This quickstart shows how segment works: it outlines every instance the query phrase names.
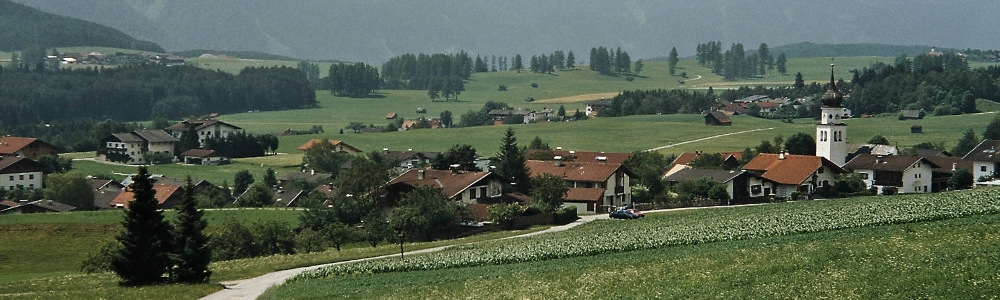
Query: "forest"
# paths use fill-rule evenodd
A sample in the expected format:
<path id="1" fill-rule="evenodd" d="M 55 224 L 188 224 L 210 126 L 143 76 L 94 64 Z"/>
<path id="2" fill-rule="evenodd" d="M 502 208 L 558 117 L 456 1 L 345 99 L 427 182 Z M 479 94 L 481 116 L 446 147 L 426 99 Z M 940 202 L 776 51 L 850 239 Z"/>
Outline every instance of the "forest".
<path id="1" fill-rule="evenodd" d="M 138 40 L 118 30 L 91 22 L 61 16 L 40 11 L 33 8 L 6 0 L 0 0 L 0 51 L 18 51 L 26 49 L 31 46 L 56 47 L 91 46 L 120 48 L 163 53 L 165 49 L 152 42 Z"/>

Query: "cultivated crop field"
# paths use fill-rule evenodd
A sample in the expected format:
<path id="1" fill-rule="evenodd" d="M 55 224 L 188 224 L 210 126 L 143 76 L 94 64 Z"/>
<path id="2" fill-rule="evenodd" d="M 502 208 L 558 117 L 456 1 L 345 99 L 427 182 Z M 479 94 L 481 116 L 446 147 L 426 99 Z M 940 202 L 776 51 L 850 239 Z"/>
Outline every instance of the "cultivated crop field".
<path id="1" fill-rule="evenodd" d="M 883 248 L 870 249 L 865 245 L 879 245 L 912 249 L 908 253 L 923 251 L 922 247 L 942 247 L 910 242 L 897 237 L 890 240 L 873 240 L 848 234 L 857 244 L 842 244 L 838 239 L 842 230 L 858 230 L 887 225 L 914 224 L 904 228 L 925 228 L 920 222 L 956 219 L 956 223 L 963 223 L 962 218 L 969 218 L 973 232 L 954 239 L 962 241 L 957 247 L 974 248 L 976 240 L 984 242 L 987 248 L 1000 249 L 1000 237 L 994 233 L 1000 210 L 1000 190 L 994 188 L 926 195 L 908 195 L 794 202 L 781 204 L 696 210 L 657 214 L 635 221 L 606 220 L 589 223 L 564 232 L 510 240 L 487 242 L 454 247 L 438 253 L 355 263 L 326 268 L 303 274 L 271 293 L 274 299 L 315 297 L 323 285 L 325 297 L 337 297 L 331 285 L 342 283 L 378 282 L 389 291 L 397 292 L 410 288 L 410 283 L 394 282 L 393 278 L 426 278 L 434 288 L 412 294 L 414 298 L 434 297 L 440 291 L 444 296 L 477 288 L 467 281 L 445 279 L 453 273 L 479 277 L 483 282 L 498 279 L 507 283 L 536 278 L 552 278 L 555 282 L 537 281 L 545 286 L 576 286 L 589 291 L 595 288 L 587 286 L 606 284 L 609 289 L 619 287 L 634 277 L 646 278 L 640 284 L 659 286 L 666 284 L 652 275 L 642 274 L 632 268 L 650 270 L 642 266 L 646 259 L 664 260 L 656 255 L 692 255 L 690 250 L 669 250 L 679 247 L 742 240 L 741 247 L 757 245 L 765 253 L 737 248 L 731 249 L 753 264 L 768 264 L 765 268 L 738 273 L 744 281 L 753 281 L 758 276 L 786 276 L 810 265 L 809 256 L 830 255 L 828 247 L 845 249 L 844 258 L 876 260 L 892 252 Z M 934 271 L 905 281 L 912 285 L 941 284 L 937 282 L 924 282 L 934 274 L 961 272 L 961 268 L 994 259 L 993 266 L 981 267 L 973 274 L 958 273 L 959 278 L 945 279 L 949 286 L 982 292 L 1000 285 L 1000 274 L 995 268 L 996 251 L 971 254 L 967 258 L 957 257 L 951 250 L 934 249 L 952 254 L 932 264 L 942 264 L 952 269 Z M 875 266 L 855 261 L 820 261 L 831 271 L 844 272 L 843 276 L 858 276 L 874 266 L 876 271 L 899 271 L 904 267 L 917 271 L 921 269 L 920 259 L 935 259 L 925 253 L 901 262 L 905 266 Z M 693 261 L 669 268 L 683 268 L 675 272 L 701 274 L 709 283 L 713 280 L 728 281 L 711 275 L 713 268 L 731 263 L 706 256 L 696 256 Z M 558 260 L 544 265 L 549 266 L 571 258 L 574 265 L 583 265 L 591 280 L 557 271 L 542 271 L 531 266 L 542 261 Z M 828 293 L 854 298 L 872 295 L 873 289 L 842 290 L 835 287 L 817 290 L 819 297 Z M 772 285 L 761 287 L 749 295 L 764 296 L 767 291 L 793 296 L 797 286 Z M 490 270 L 519 269 L 518 265 L 544 273 L 525 278 L 501 275 Z M 539 288 L 539 291 L 577 295 L 574 290 Z M 930 225 L 927 231 L 931 235 L 951 225 Z M 440 277 L 428 278 L 423 272 L 456 268 L 447 272 L 435 271 L 430 273 Z M 707 246 L 714 253 L 722 252 L 727 243 L 717 247 Z M 597 273 L 611 276 L 617 272 L 623 273 L 601 281 Z M 609 297 L 633 288 L 620 291 L 604 291 Z M 883 277 L 883 285 L 891 285 L 894 279 Z M 415 272 L 402 275 L 375 275 L 373 274 Z M 890 229 L 875 235 L 896 234 Z M 981 219 L 989 220 L 990 225 L 979 225 Z M 795 244 L 813 245 L 799 250 Z M 821 234 L 795 238 L 802 233 Z M 707 284 L 688 278 L 693 284 Z M 824 270 L 804 270 L 821 274 Z M 787 237 L 784 242 L 776 242 L 780 237 Z M 358 292 L 359 287 L 344 290 Z M 788 258 L 778 258 L 779 252 Z M 730 267 L 727 272 L 737 272 Z M 807 283 L 797 278 L 799 284 Z M 502 294 L 490 294 L 502 298 Z"/>

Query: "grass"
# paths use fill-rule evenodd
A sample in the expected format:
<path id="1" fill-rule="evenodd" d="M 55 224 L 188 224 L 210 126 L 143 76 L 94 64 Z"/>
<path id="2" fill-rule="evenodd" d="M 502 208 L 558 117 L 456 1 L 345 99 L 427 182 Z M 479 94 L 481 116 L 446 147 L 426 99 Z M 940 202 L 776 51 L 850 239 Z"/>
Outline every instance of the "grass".
<path id="1" fill-rule="evenodd" d="M 984 215 L 950 220 L 841 230 L 746 240 L 691 245 L 527 263 L 455 269 L 378 274 L 359 274 L 354 276 L 290 283 L 268 291 L 262 299 L 330 299 L 363 297 L 370 299 L 445 299 L 466 298 L 473 294 L 478 299 L 538 298 L 545 299 L 610 299 L 621 298 L 644 299 L 677 298 L 771 299 L 775 298 L 896 299 L 934 298 L 990 298 L 996 295 L 1000 281 L 996 263 L 1000 258 L 1000 237 L 995 230 L 1000 224 L 1000 215 Z"/>
<path id="2" fill-rule="evenodd" d="M 164 285 L 136 288 L 119 287 L 115 276 L 109 273 L 83 274 L 76 269 L 89 253 L 94 252 L 106 241 L 110 241 L 121 230 L 120 223 L 123 217 L 120 211 L 79 212 L 51 214 L 12 215 L 0 219 L 0 263 L 0 299 L 89 299 L 93 298 L 116 299 L 191 299 L 200 297 L 221 289 L 219 284 L 177 285 Z M 254 277 L 273 271 L 318 264 L 397 253 L 399 245 L 384 245 L 374 248 L 365 243 L 346 245 L 342 251 L 330 250 L 322 252 L 292 255 L 283 255 L 215 262 L 210 267 L 213 271 L 212 281 L 216 282 Z M 205 219 L 210 223 L 207 231 L 212 232 L 228 219 L 238 219 L 245 222 L 263 219 L 272 219 L 296 225 L 300 211 L 277 209 L 206 210 Z M 535 227 L 520 231 L 493 232 L 459 239 L 405 245 L 407 250 L 416 250 L 455 244 L 495 239 L 545 229 L 545 227 Z M 167 218 L 172 219 L 175 212 L 167 210 Z"/>

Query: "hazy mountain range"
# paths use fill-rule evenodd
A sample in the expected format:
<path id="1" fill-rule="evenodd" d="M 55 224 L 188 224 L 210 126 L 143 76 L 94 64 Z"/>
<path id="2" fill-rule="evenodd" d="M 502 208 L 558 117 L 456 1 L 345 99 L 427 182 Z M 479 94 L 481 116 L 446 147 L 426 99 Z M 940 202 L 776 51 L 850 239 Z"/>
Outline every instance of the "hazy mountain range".
<path id="1" fill-rule="evenodd" d="M 693 55 L 697 44 L 712 41 L 722 41 L 723 45 L 738 42 L 753 50 L 762 41 L 772 47 L 801 42 L 826 43 L 874 43 L 904 45 L 930 45 L 946 48 L 999 49 L 1000 42 L 995 33 L 1000 27 L 1000 1 L 862 0 L 820 1 L 783 0 L 735 1 L 722 0 L 674 1 L 513 0 L 509 1 L 465 0 L 362 1 L 350 0 L 210 0 L 13 0 L 44 11 L 94 22 L 118 29 L 139 39 L 155 42 L 169 51 L 200 49 L 257 51 L 311 60 L 325 59 L 379 63 L 402 53 L 450 53 L 464 50 L 474 55 L 532 55 L 571 50 L 585 60 L 591 48 L 597 46 L 620 47 L 634 58 L 665 57 L 674 46 L 682 56 Z"/>

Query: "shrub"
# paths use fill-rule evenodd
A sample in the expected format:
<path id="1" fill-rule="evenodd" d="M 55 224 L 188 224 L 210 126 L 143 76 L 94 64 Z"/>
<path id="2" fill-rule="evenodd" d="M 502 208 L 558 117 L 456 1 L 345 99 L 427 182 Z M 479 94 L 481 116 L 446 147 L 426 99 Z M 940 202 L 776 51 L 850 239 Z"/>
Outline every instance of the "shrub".
<path id="1" fill-rule="evenodd" d="M 538 88 L 538 84 L 536 83 L 531 83 L 531 87 L 534 88 Z"/>
<path id="2" fill-rule="evenodd" d="M 507 91 L 507 86 L 505 85 L 500 85 L 499 84 L 498 91 Z"/>
<path id="3" fill-rule="evenodd" d="M 578 219 L 577 210 L 575 206 L 570 206 L 556 211 L 554 214 L 554 223 L 558 225 L 563 225 L 571 223 Z"/>
<path id="4" fill-rule="evenodd" d="M 88 274 L 111 271 L 111 265 L 113 257 L 118 253 L 121 244 L 116 241 L 106 241 L 97 252 L 88 254 L 87 258 L 83 261 L 79 267 L 79 270 Z"/>

